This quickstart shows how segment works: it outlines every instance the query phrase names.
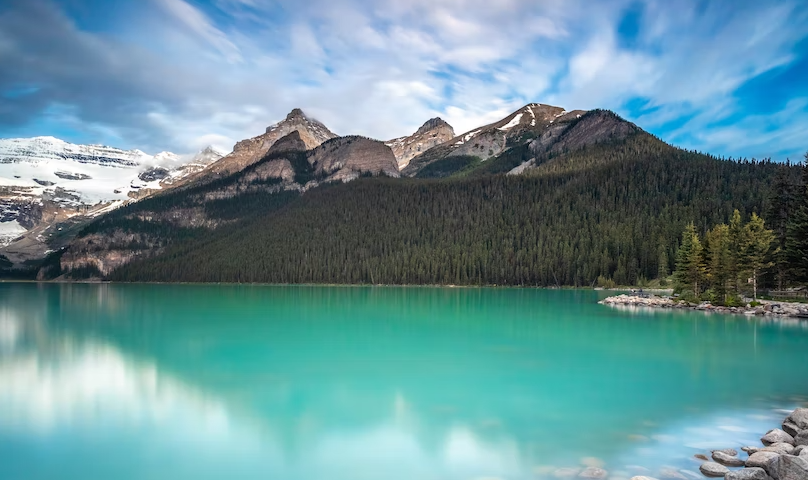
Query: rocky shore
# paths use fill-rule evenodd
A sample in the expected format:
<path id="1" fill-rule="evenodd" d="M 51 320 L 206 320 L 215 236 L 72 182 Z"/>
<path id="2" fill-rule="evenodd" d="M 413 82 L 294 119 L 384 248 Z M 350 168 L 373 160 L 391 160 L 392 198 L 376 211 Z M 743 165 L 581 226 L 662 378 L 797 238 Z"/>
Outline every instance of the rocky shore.
<path id="1" fill-rule="evenodd" d="M 620 294 L 616 296 L 608 297 L 598 303 L 602 304 L 675 309 L 686 309 L 706 311 L 713 311 L 719 313 L 727 313 L 751 315 L 771 316 L 804 318 L 808 319 L 808 304 L 795 303 L 775 301 L 759 300 L 760 305 L 754 306 L 747 304 L 746 306 L 734 307 L 715 306 L 708 302 L 695 304 L 673 297 L 651 295 L 647 296 Z"/>
<path id="2" fill-rule="evenodd" d="M 761 439 L 762 447 L 748 446 L 740 449 L 749 456 L 745 459 L 740 458 L 738 452 L 733 449 L 716 450 L 711 452 L 712 460 L 700 457 L 707 460 L 699 468 L 702 474 L 708 477 L 722 477 L 728 480 L 808 480 L 808 408 L 797 408 L 782 422 L 782 429 L 771 429 Z M 635 477 L 631 480 L 645 480 L 650 477 Z"/>

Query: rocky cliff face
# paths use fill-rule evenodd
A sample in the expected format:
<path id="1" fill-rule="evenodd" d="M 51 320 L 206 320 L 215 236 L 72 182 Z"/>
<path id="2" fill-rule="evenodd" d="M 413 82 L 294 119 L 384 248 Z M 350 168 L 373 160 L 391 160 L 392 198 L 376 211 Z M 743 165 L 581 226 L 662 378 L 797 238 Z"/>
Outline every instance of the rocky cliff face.
<path id="1" fill-rule="evenodd" d="M 186 184 L 207 179 L 222 177 L 240 171 L 263 158 L 277 141 L 292 132 L 297 131 L 307 150 L 317 147 L 327 140 L 336 137 L 324 124 L 305 115 L 301 110 L 296 108 L 291 111 L 285 119 L 267 128 L 264 134 L 238 142 L 234 147 L 233 152 L 214 163 L 203 172 L 189 177 L 182 183 Z"/>
<path id="2" fill-rule="evenodd" d="M 384 143 L 390 147 L 398 163 L 399 170 L 405 168 L 414 157 L 433 147 L 448 141 L 455 137 L 454 129 L 447 122 L 438 117 L 426 121 L 413 135 L 397 138 Z"/>
<path id="3" fill-rule="evenodd" d="M 373 175 L 386 175 L 392 177 L 399 177 L 398 163 L 391 149 L 382 142 L 358 136 L 348 136 L 332 139 L 309 152 L 308 161 L 314 168 L 315 177 L 322 178 L 326 181 L 348 181 L 356 178 L 365 173 Z"/>

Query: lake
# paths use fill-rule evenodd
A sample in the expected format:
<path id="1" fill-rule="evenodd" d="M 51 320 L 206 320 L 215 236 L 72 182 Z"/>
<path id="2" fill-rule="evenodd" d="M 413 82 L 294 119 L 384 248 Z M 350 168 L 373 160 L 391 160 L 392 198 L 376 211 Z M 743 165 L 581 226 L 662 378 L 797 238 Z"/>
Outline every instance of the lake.
<path id="1" fill-rule="evenodd" d="M 808 401 L 808 323 L 687 311 L 617 309 L 597 304 L 605 292 L 574 290 L 360 287 L 40 284 L 4 283 L 0 285 L 0 479 L 216 479 L 507 479 L 555 478 L 589 465 L 603 466 L 615 480 L 641 474 L 660 476 L 660 469 L 675 469 L 682 478 L 701 478 L 693 455 L 717 448 L 759 445 L 758 437 L 781 422 L 785 411 Z"/>

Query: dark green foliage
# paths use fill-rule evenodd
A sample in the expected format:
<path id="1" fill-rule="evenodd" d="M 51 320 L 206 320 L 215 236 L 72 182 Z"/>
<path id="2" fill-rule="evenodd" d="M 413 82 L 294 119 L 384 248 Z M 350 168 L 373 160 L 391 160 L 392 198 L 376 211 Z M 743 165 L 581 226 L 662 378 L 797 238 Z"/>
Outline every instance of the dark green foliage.
<path id="1" fill-rule="evenodd" d="M 626 286 L 658 275 L 661 259 L 674 258 L 681 230 L 692 221 L 699 232 L 726 220 L 736 206 L 746 215 L 767 208 L 767 187 L 780 167 L 769 162 L 733 162 L 673 148 L 648 135 L 636 135 L 625 141 L 597 145 L 547 161 L 529 175 L 465 177 L 440 180 L 365 178 L 346 184 L 322 186 L 309 191 L 280 208 L 271 209 L 245 221 L 175 243 L 159 256 L 127 265 L 110 275 L 115 280 L 300 283 L 333 283 L 555 285 L 590 286 L 600 277 Z"/>
<path id="2" fill-rule="evenodd" d="M 457 174 L 472 168 L 480 163 L 480 158 L 473 156 L 461 156 L 450 156 L 427 165 L 416 174 L 415 178 L 442 178 Z"/>
<path id="3" fill-rule="evenodd" d="M 808 153 L 806 153 L 805 162 L 802 168 L 802 184 L 795 188 L 796 193 L 791 212 L 788 220 L 786 246 L 786 255 L 793 278 L 798 281 L 808 281 Z"/>
<path id="4" fill-rule="evenodd" d="M 4 255 L 0 255 L 0 270 L 6 269 L 10 269 L 12 267 L 13 263 Z"/>

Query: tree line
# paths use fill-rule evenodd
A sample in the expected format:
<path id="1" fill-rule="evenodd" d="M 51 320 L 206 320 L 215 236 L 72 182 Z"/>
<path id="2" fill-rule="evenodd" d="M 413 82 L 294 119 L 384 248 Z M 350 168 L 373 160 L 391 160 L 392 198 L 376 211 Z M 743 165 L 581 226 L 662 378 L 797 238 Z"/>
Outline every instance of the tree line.
<path id="1" fill-rule="evenodd" d="M 808 153 L 805 154 L 806 161 L 802 168 L 802 180 L 796 182 L 782 170 L 778 172 L 773 181 L 768 210 L 772 228 L 767 228 L 765 220 L 753 212 L 747 222 L 743 223 L 741 213 L 736 209 L 727 223 L 720 223 L 707 230 L 701 238 L 695 224 L 691 223 L 685 227 L 676 257 L 675 290 L 686 298 L 694 301 L 707 300 L 717 304 L 736 305 L 741 304 L 741 295 L 748 291 L 755 301 L 762 283 L 779 290 L 808 281 Z"/>

